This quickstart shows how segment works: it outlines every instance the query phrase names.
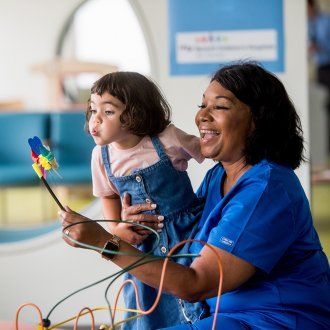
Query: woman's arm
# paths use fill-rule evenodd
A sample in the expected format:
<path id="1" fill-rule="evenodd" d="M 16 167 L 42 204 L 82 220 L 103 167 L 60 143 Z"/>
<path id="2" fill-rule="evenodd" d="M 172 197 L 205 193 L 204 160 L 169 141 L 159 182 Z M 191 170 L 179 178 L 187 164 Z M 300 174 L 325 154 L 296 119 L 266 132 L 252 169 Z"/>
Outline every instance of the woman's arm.
<path id="1" fill-rule="evenodd" d="M 204 247 L 201 252 L 201 256 L 196 258 L 190 267 L 183 266 L 174 262 L 169 262 L 167 266 L 165 279 L 163 289 L 166 292 L 183 299 L 192 302 L 200 301 L 217 295 L 219 284 L 219 272 L 216 255 L 207 247 Z M 223 275 L 222 293 L 236 289 L 254 275 L 255 271 L 254 266 L 239 258 L 225 251 L 215 248 L 221 260 Z M 141 281 L 153 287 L 158 288 L 160 281 L 161 273 L 163 265 L 163 261 L 155 261 L 133 269 L 129 272 Z M 117 255 L 111 260 L 117 265 L 122 268 L 126 267 L 139 259 L 135 256 L 127 256 Z M 120 252 L 131 253 L 140 253 L 131 246 L 123 242 L 120 246 Z"/>
<path id="2" fill-rule="evenodd" d="M 217 263 L 217 256 L 206 246 L 200 251 L 200 257 L 195 258 L 190 267 L 185 267 L 173 262 L 168 263 L 164 285 L 164 291 L 186 300 L 191 301 L 197 301 L 216 296 L 218 288 L 219 271 Z M 255 274 L 255 267 L 249 263 L 223 250 L 214 247 L 220 257 L 223 271 L 223 279 L 222 292 L 226 292 L 235 289 L 245 282 Z M 157 288 L 159 285 L 163 261 L 156 261 L 134 269 L 130 273 L 146 284 Z M 144 205 L 135 205 L 131 206 L 129 196 L 125 195 L 122 203 L 122 217 L 129 218 L 133 218 L 140 215 L 141 210 L 148 206 Z M 131 257 L 118 255 L 112 261 L 122 268 L 127 267 L 128 261 L 132 263 L 136 261 L 136 257 Z M 134 252 L 131 246 L 122 245 L 121 251 L 130 253 Z"/>
<path id="3" fill-rule="evenodd" d="M 217 264 L 217 259 L 213 252 L 206 247 L 201 250 L 201 256 L 196 258 L 190 267 L 186 267 L 173 262 L 168 262 L 163 290 L 180 298 L 190 301 L 197 301 L 217 295 L 219 272 Z M 231 254 L 215 247 L 221 259 L 223 271 L 223 281 L 222 292 L 230 291 L 238 287 L 252 277 L 255 272 L 254 266 L 241 259 Z M 70 228 L 70 236 L 78 241 L 102 248 L 111 236 L 100 226 L 96 223 L 89 225 L 80 224 Z M 159 286 L 163 262 L 161 259 L 138 267 L 129 272 L 143 282 L 153 287 L 158 288 Z M 140 214 L 140 212 L 153 209 L 150 204 L 143 204 L 130 206 L 128 202 L 130 200 L 125 197 L 123 203 L 122 217 L 136 221 L 144 220 L 147 215 L 149 220 L 156 219 L 157 216 L 149 214 Z M 138 254 L 134 256 L 117 255 L 111 260 L 120 267 L 124 268 L 137 261 L 143 254 L 137 249 L 122 241 L 120 243 L 120 252 Z M 62 219 L 64 227 L 70 224 L 87 219 L 75 213 L 68 209 L 69 212 L 60 211 L 60 215 Z M 79 246 L 64 237 L 64 241 L 73 246 Z M 149 256 L 147 259 L 152 260 Z"/>

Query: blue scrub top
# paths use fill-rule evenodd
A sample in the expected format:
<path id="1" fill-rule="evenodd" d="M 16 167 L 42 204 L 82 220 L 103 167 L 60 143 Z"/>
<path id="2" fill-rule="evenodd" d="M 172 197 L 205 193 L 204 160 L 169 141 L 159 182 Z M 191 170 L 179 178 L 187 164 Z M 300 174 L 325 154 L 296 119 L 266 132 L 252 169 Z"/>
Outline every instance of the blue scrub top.
<path id="1" fill-rule="evenodd" d="M 235 290 L 221 295 L 220 313 L 229 316 L 260 329 L 275 329 L 279 328 L 300 329 L 330 329 L 330 278 L 329 263 L 323 251 L 317 234 L 313 226 L 309 204 L 300 182 L 291 168 L 263 160 L 245 173 L 224 197 L 221 192 L 222 181 L 224 177 L 224 170 L 219 164 L 209 170 L 197 193 L 201 197 L 205 198 L 205 208 L 199 226 L 199 233 L 195 238 L 205 241 L 238 257 L 254 265 L 257 269 L 256 275 L 246 283 Z M 191 253 L 198 253 L 202 245 L 194 243 L 190 247 Z M 216 298 L 206 300 L 214 314 Z"/>

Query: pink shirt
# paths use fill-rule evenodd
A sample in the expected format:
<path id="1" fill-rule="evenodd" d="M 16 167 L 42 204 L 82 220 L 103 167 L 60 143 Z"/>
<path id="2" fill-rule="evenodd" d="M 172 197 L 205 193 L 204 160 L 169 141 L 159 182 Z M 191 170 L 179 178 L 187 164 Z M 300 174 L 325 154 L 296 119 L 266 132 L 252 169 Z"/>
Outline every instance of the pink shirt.
<path id="1" fill-rule="evenodd" d="M 116 177 L 129 175 L 136 170 L 148 167 L 159 161 L 159 158 L 155 149 L 149 136 L 145 136 L 137 145 L 129 149 L 117 149 L 110 143 L 108 147 L 112 173 Z M 193 158 L 200 163 L 204 160 L 200 150 L 199 138 L 193 135 L 189 135 L 171 124 L 162 132 L 158 136 L 163 146 L 166 153 L 169 157 L 174 167 L 180 171 L 185 171 L 188 166 L 188 160 Z M 93 184 L 93 195 L 97 197 L 103 197 L 115 194 L 119 194 L 115 186 L 108 179 L 103 163 L 101 152 L 101 146 L 95 146 L 92 153 L 92 159 L 91 163 Z"/>

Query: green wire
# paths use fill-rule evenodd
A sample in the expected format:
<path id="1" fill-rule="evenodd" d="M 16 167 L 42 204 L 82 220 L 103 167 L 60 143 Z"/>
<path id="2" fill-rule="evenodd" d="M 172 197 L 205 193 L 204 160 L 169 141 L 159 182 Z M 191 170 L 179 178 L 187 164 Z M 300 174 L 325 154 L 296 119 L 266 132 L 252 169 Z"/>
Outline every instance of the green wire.
<path id="1" fill-rule="evenodd" d="M 73 238 L 68 235 L 65 234 L 65 230 L 76 225 L 84 223 L 105 222 L 121 222 L 132 223 L 128 221 L 114 220 L 85 220 L 72 224 L 71 224 L 63 228 L 62 232 L 64 235 L 66 237 L 77 244 L 77 245 L 101 252 L 102 250 L 100 248 L 86 244 L 83 243 L 73 239 Z M 47 315 L 46 319 L 49 319 L 50 316 L 55 309 L 63 302 L 72 296 L 84 290 L 103 282 L 108 279 L 121 273 L 123 271 L 121 270 L 117 272 L 100 280 L 89 285 L 83 287 L 73 292 L 67 296 L 66 296 L 57 303 L 52 308 Z M 148 227 L 140 224 L 136 224 L 142 226 L 150 230 L 157 235 L 157 244 L 159 241 L 159 236 L 157 232 L 151 228 Z M 109 253 L 115 252 L 116 251 L 104 250 L 105 251 Z M 152 253 L 154 251 L 152 251 L 148 253 Z M 120 254 L 124 254 L 122 253 L 117 253 Z"/>
<path id="2" fill-rule="evenodd" d="M 200 255 L 192 254 L 178 254 L 170 256 L 153 256 L 151 255 L 154 251 L 160 240 L 159 234 L 154 229 L 136 222 L 135 225 L 142 227 L 150 231 L 156 235 L 156 241 L 154 245 L 156 247 L 152 250 L 147 252 L 139 259 L 130 265 L 122 269 L 115 273 L 100 280 L 83 287 L 71 293 L 62 299 L 53 306 L 47 315 L 46 319 L 48 319 L 54 310 L 63 302 L 74 295 L 84 290 L 94 286 L 114 277 L 115 277 L 109 284 L 106 289 L 105 293 L 105 297 L 110 313 L 110 317 L 112 328 L 113 326 L 113 318 L 110 303 L 107 298 L 108 292 L 112 284 L 122 275 L 128 271 L 140 266 L 151 262 L 168 258 L 191 257 L 197 257 Z M 137 254 L 138 253 L 127 253 L 98 248 L 98 247 L 90 245 L 80 242 L 65 234 L 65 230 L 79 224 L 85 223 L 104 222 L 115 222 L 132 223 L 131 221 L 119 220 L 84 220 L 64 227 L 62 231 L 63 235 L 73 242 L 80 246 L 93 250 L 101 252 L 103 251 L 108 253 L 120 255 L 133 256 L 139 256 L 141 252 Z M 152 257 L 152 260 L 142 261 L 148 256 Z"/>
<path id="3" fill-rule="evenodd" d="M 108 222 L 125 223 L 132 224 L 132 222 L 131 221 L 119 220 L 83 220 L 85 221 L 81 221 L 74 223 L 73 223 L 63 228 L 62 232 L 66 238 L 67 238 L 76 244 L 82 247 L 92 250 L 118 255 L 134 256 L 138 256 L 141 254 L 139 253 L 127 253 L 118 251 L 114 251 L 101 248 L 80 242 L 74 239 L 65 233 L 65 230 L 70 228 L 76 225 L 81 224 L 91 223 L 98 222 Z M 154 234 L 156 235 L 156 241 L 154 245 L 158 246 L 160 239 L 158 232 L 150 227 L 137 223 L 133 224 L 144 228 L 150 231 Z M 154 250 L 144 253 L 147 255 L 151 254 Z"/>

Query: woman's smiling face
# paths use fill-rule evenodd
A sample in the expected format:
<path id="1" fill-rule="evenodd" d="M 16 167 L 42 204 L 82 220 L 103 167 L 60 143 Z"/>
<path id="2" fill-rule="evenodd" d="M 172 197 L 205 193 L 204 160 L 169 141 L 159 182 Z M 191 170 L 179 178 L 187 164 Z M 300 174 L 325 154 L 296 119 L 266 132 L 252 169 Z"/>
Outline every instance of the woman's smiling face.
<path id="1" fill-rule="evenodd" d="M 235 95 L 216 81 L 212 81 L 207 88 L 203 95 L 202 104 L 196 116 L 195 121 L 200 132 L 201 140 L 200 138 L 201 149 L 204 156 L 225 163 L 233 163 L 240 159 L 244 156 L 244 151 L 247 137 L 253 128 L 253 124 L 251 112 L 249 106 L 237 99 Z"/>

